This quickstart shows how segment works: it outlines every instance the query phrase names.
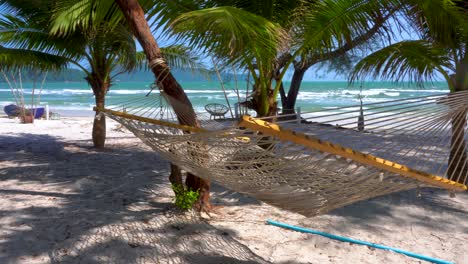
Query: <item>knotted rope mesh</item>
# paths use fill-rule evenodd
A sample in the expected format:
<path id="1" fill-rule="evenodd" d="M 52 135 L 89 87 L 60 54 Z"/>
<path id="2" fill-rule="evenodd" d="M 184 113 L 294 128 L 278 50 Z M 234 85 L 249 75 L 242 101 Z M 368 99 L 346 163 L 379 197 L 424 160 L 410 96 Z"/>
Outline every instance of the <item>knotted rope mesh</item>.
<path id="1" fill-rule="evenodd" d="M 270 204 L 309 216 L 321 214 L 357 201 L 421 186 L 434 186 L 456 191 L 466 190 L 464 183 L 468 175 L 468 167 L 466 153 L 466 124 L 468 92 L 453 93 L 405 99 L 304 113 L 300 117 L 295 115 L 273 116 L 260 119 L 245 117 L 241 120 L 210 120 L 208 114 L 198 113 L 199 128 L 178 125 L 179 121 L 188 118 L 183 115 L 175 116 L 172 107 L 178 107 L 180 114 L 186 106 L 179 104 L 172 98 L 170 107 L 165 97 L 157 94 L 100 110 L 106 115 L 122 124 L 159 154 L 185 170 L 239 192 L 245 193 Z"/>

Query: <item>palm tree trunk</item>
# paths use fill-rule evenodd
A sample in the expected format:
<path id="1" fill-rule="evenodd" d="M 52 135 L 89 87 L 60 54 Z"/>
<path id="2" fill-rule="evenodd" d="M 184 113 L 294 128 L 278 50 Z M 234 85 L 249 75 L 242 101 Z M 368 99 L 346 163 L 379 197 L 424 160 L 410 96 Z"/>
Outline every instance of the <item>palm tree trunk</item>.
<path id="1" fill-rule="evenodd" d="M 178 102 L 178 104 L 170 102 L 181 124 L 193 126 L 199 126 L 193 107 L 185 92 L 171 73 L 161 54 L 158 44 L 153 36 L 146 20 L 144 12 L 137 0 L 114 0 L 122 11 L 134 34 L 145 52 L 149 66 L 157 81 L 158 87 L 162 90 L 171 98 Z M 189 190 L 199 191 L 200 196 L 195 206 L 201 210 L 209 210 L 211 207 L 209 200 L 209 193 L 210 185 L 209 181 L 200 178 L 192 174 L 187 173 L 186 185 Z M 178 177 L 171 177 L 177 180 Z"/>
<path id="2" fill-rule="evenodd" d="M 295 68 L 288 93 L 287 97 L 286 95 L 284 102 L 282 98 L 282 101 L 283 113 L 287 114 L 291 114 L 295 113 L 295 107 L 297 99 L 297 98 L 300 88 L 304 75 L 307 69 L 301 68 Z"/>
<path id="3" fill-rule="evenodd" d="M 105 96 L 109 88 L 110 83 L 100 79 L 95 73 L 90 76 L 86 77 L 86 79 L 90 85 L 93 91 L 95 98 L 97 108 L 104 108 L 105 104 Z M 92 131 L 92 136 L 93 144 L 95 148 L 104 148 L 105 144 L 106 136 L 106 120 L 104 115 L 100 114 L 100 112 L 96 110 Z"/>
<path id="4" fill-rule="evenodd" d="M 105 144 L 106 136 L 106 123 L 105 116 L 100 114 L 98 110 L 96 112 L 93 124 L 92 133 L 92 137 L 93 143 L 95 148 L 104 148 Z M 99 94 L 95 96 L 96 104 L 98 108 L 104 107 L 105 103 L 105 95 L 104 95 Z"/>
<path id="5" fill-rule="evenodd" d="M 254 87 L 254 95 L 250 102 L 248 107 L 256 111 L 258 117 L 263 117 L 272 116 L 276 115 L 278 109 L 277 100 L 275 96 L 273 96 L 273 90 L 271 87 L 267 88 L 268 87 L 262 87 L 262 85 L 255 82 Z"/>

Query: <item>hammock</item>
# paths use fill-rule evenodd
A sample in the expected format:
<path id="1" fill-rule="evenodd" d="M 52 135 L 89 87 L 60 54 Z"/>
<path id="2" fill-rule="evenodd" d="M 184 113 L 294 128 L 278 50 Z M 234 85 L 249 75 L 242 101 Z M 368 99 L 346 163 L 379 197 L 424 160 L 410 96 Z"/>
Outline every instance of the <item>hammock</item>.
<path id="1" fill-rule="evenodd" d="M 467 190 L 465 183 L 468 176 L 468 158 L 466 154 L 466 121 L 468 109 L 468 92 L 457 92 L 346 107 L 303 113 L 300 118 L 295 115 L 275 116 L 260 119 L 245 116 L 240 120 L 212 120 L 204 113 L 197 114 L 200 127 L 182 126 L 178 121 L 189 117 L 180 114 L 185 107 L 164 95 L 154 94 L 110 107 L 96 110 L 122 124 L 160 155 L 183 169 L 201 177 L 214 181 L 230 189 L 247 194 L 275 206 L 309 216 L 318 215 L 354 202 L 399 191 L 429 186 L 447 189 L 453 192 Z M 180 110 L 177 118 L 167 101 Z"/>

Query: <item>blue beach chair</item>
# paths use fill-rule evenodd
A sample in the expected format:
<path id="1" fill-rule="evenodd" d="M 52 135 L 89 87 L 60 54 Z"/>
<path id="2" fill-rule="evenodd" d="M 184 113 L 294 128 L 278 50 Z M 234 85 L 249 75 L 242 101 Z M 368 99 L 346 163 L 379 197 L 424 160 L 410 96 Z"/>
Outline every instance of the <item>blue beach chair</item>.
<path id="1" fill-rule="evenodd" d="M 21 108 L 16 105 L 12 104 L 11 104 L 4 107 L 4 111 L 7 115 L 9 118 L 16 117 L 20 115 Z"/>
<path id="2" fill-rule="evenodd" d="M 21 113 L 21 107 L 18 106 L 13 104 L 11 104 L 4 107 L 4 111 L 7 115 L 9 118 L 18 117 Z M 44 107 L 40 107 L 38 108 L 28 109 L 27 111 L 31 113 L 34 113 L 34 118 L 37 119 L 41 118 L 44 115 L 45 109 Z"/>

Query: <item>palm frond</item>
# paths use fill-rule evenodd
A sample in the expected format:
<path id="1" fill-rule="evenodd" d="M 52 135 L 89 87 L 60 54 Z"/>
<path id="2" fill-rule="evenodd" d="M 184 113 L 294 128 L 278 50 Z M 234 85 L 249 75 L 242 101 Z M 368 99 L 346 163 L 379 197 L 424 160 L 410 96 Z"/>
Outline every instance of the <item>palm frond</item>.
<path id="1" fill-rule="evenodd" d="M 374 79 L 380 79 L 389 80 L 397 82 L 404 81 L 413 81 L 421 85 L 425 81 L 429 81 L 434 80 L 438 72 L 447 78 L 446 70 L 449 69 L 453 70 L 451 62 L 446 49 L 440 48 L 427 41 L 421 40 L 403 41 L 386 47 L 369 55 L 357 63 L 350 75 L 349 80 L 352 82 L 356 80 L 364 80 L 369 78 Z"/>
<path id="2" fill-rule="evenodd" d="M 112 60 L 113 57 L 116 63 L 110 62 L 127 71 L 131 71 L 137 68 L 141 68 L 143 64 L 137 60 L 137 48 L 131 32 L 127 25 L 122 23 L 119 24 L 110 29 L 105 22 L 98 29 L 93 35 L 94 35 L 91 43 L 95 43 L 96 48 L 104 50 L 107 54 L 107 58 Z"/>
<path id="3" fill-rule="evenodd" d="M 3 14 L 8 14 L 14 16 L 26 18 L 29 20 L 33 20 L 39 22 L 47 22 L 49 17 L 50 12 L 53 1 L 47 0 L 26 1 L 22 0 L 0 0 L 0 9 Z"/>
<path id="4" fill-rule="evenodd" d="M 61 56 L 53 55 L 47 53 L 31 50 L 18 49 L 8 48 L 0 46 L 0 69 L 5 70 L 13 70 L 21 68 L 35 69 L 38 70 L 57 70 L 62 69 L 67 67 L 70 62 L 68 59 Z"/>
<path id="5" fill-rule="evenodd" d="M 255 59 L 257 63 L 262 63 L 266 66 L 271 64 L 287 36 L 283 29 L 278 25 L 266 19 L 243 10 L 232 7 L 214 7 L 185 13 L 178 17 L 171 25 L 177 40 L 185 42 L 189 46 L 200 49 L 203 52 L 210 53 L 223 58 L 229 58 L 230 63 L 245 63 L 249 60 Z"/>
<path id="6" fill-rule="evenodd" d="M 305 1 L 289 0 L 257 1 L 233 0 L 211 0 L 207 1 L 199 0 L 165 0 L 151 1 L 140 1 L 141 4 L 148 7 L 146 13 L 149 21 L 153 21 L 153 27 L 166 32 L 170 29 L 169 25 L 179 16 L 187 12 L 210 8 L 228 6 L 237 8 L 251 13 L 257 15 L 286 27 L 291 20 L 290 16 L 294 14 L 294 10 Z"/>
<path id="7" fill-rule="evenodd" d="M 150 1 L 141 1 L 140 3 L 143 7 L 147 6 L 146 14 L 147 14 L 148 21 L 152 21 L 151 27 L 160 31 L 164 34 L 168 34 L 169 32 L 171 23 L 178 17 L 183 14 L 192 11 L 194 11 L 209 7 L 215 7 L 210 5 L 209 1 L 183 0 L 166 0 L 154 1 L 148 0 Z"/>
<path id="8" fill-rule="evenodd" d="M 113 0 L 62 0 L 56 2 L 53 11 L 53 15 L 50 30 L 51 34 L 64 35 L 72 34 L 78 30 L 86 30 L 94 28 L 102 23 L 106 23 L 108 27 L 118 26 L 118 24 L 122 22 L 124 18 L 120 10 Z"/>
<path id="9" fill-rule="evenodd" d="M 406 19 L 410 22 L 412 27 L 417 28 L 421 35 L 420 37 L 424 39 L 428 39 L 436 42 L 444 46 L 454 48 L 459 48 L 461 44 L 465 43 L 468 38 L 468 16 L 468 12 L 459 4 L 463 1 L 437 0 L 408 0 L 410 5 L 406 10 Z"/>
<path id="10" fill-rule="evenodd" d="M 0 44 L 12 48 L 7 54 L 18 54 L 22 52 L 26 55 L 16 61 L 8 61 L 12 58 L 6 55 L 2 57 L 5 62 L 5 67 L 10 67 L 22 66 L 39 68 L 54 67 L 66 67 L 64 61 L 77 65 L 88 75 L 92 73 L 105 80 L 113 77 L 109 74 L 117 68 L 123 71 L 130 71 L 144 64 L 137 54 L 136 45 L 129 27 L 125 22 L 121 11 L 112 0 L 79 0 L 75 1 L 65 0 L 58 1 L 36 0 L 0 0 L 0 6 L 6 10 L 10 10 L 12 14 L 0 16 Z M 28 7 L 28 5 L 35 7 L 39 3 L 44 6 L 37 9 Z"/>
<path id="11" fill-rule="evenodd" d="M 190 48 L 182 45 L 170 45 L 172 46 L 162 47 L 161 52 L 167 63 L 170 67 L 185 70 L 189 70 L 193 73 L 199 73 L 208 78 L 211 71 L 203 64 L 198 56 L 196 56 Z"/>
<path id="12" fill-rule="evenodd" d="M 293 39 L 299 39 L 295 45 L 298 54 L 312 50 L 317 53 L 328 53 L 345 45 L 351 42 L 353 38 L 369 31 L 377 21 L 385 16 L 398 5 L 398 1 L 346 0 L 337 1 L 335 0 L 326 0 L 322 1 L 315 1 L 302 7 L 303 11 L 303 15 L 298 23 L 298 27 L 295 28 L 295 34 Z M 379 29 L 384 30 L 383 34 L 388 32 L 384 26 Z"/>
<path id="13" fill-rule="evenodd" d="M 75 34 L 66 38 L 62 38 L 50 35 L 45 29 L 48 26 L 41 23 L 37 23 L 37 21 L 27 21 L 23 18 L 9 15 L 0 16 L 0 42 L 5 45 L 19 49 L 35 50 L 54 55 L 64 56 L 76 60 L 80 59 L 80 54 L 84 48 L 85 44 L 85 40 L 81 34 Z"/>

